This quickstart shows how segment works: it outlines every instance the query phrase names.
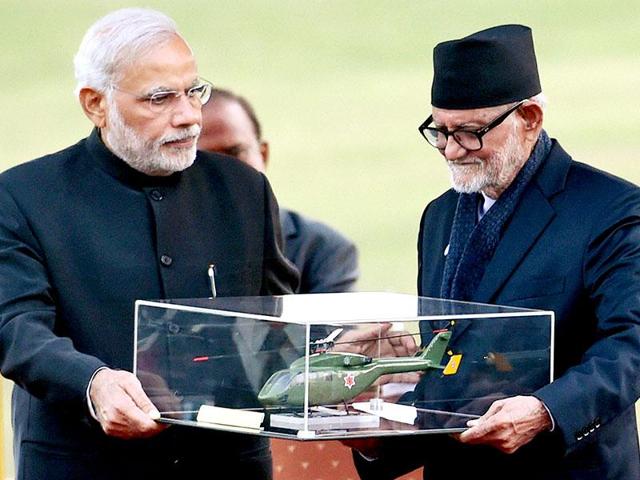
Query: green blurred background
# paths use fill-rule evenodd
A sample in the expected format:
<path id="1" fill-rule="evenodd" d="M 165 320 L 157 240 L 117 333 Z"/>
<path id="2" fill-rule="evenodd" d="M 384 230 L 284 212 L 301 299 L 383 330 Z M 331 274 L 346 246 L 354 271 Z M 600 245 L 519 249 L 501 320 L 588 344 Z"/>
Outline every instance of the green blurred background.
<path id="1" fill-rule="evenodd" d="M 500 23 L 523 23 L 533 27 L 543 88 L 549 99 L 545 122 L 547 131 L 577 158 L 640 184 L 638 157 L 640 146 L 640 1 L 526 0 L 440 1 L 309 0 L 305 1 L 175 1 L 147 0 L 141 5 L 161 9 L 174 18 L 196 53 L 202 75 L 220 87 L 229 87 L 246 96 L 255 106 L 271 146 L 272 162 L 269 174 L 280 203 L 331 223 L 354 240 L 360 248 L 362 273 L 359 289 L 415 293 L 417 231 L 420 214 L 426 203 L 448 187 L 448 174 L 440 155 L 419 137 L 416 126 L 428 115 L 432 47 L 439 41 L 455 38 Z M 70 145 L 89 133 L 90 126 L 73 95 L 72 58 L 86 29 L 95 19 L 116 8 L 141 4 L 129 1 L 59 0 L 0 0 L 0 170 Z M 4 431 L 0 477 L 10 473 L 7 389 L 4 385 Z"/>
<path id="2" fill-rule="evenodd" d="M 448 173 L 440 155 L 419 137 L 416 126 L 429 114 L 432 47 L 439 41 L 460 37 L 500 23 L 525 23 L 533 28 L 543 88 L 549 99 L 545 127 L 574 157 L 640 184 L 638 153 L 640 149 L 640 1 L 523 0 L 441 1 L 308 0 L 304 1 L 176 1 L 146 0 L 142 5 L 160 9 L 175 19 L 197 55 L 201 74 L 218 86 L 231 88 L 246 96 L 255 106 L 271 146 L 272 162 L 269 174 L 280 203 L 330 223 L 355 240 L 360 250 L 362 273 L 359 289 L 415 293 L 416 244 L 419 216 L 426 203 L 448 187 Z M 58 0 L 0 0 L 0 170 L 70 145 L 88 134 L 91 128 L 73 95 L 72 58 L 88 25 L 112 9 L 142 4 L 124 1 Z"/>
<path id="3" fill-rule="evenodd" d="M 448 174 L 440 155 L 419 137 L 416 126 L 429 114 L 432 50 L 435 43 L 501 23 L 526 23 L 533 28 L 543 88 L 549 99 L 546 128 L 574 157 L 640 183 L 637 153 L 640 146 L 640 1 L 419 1 L 257 1 L 146 1 L 144 5 L 163 10 L 175 19 L 197 55 L 201 74 L 219 86 L 233 88 L 253 102 L 271 144 L 272 162 L 269 175 L 281 204 L 327 221 L 354 239 L 360 249 L 362 269 L 361 289 L 415 293 L 416 244 L 419 216 L 426 203 L 448 187 Z M 0 33 L 2 57 L 0 84 L 0 169 L 70 145 L 89 133 L 90 126 L 73 95 L 72 58 L 87 27 L 100 16 L 118 7 L 140 5 L 125 1 L 27 1 L 0 0 Z"/>

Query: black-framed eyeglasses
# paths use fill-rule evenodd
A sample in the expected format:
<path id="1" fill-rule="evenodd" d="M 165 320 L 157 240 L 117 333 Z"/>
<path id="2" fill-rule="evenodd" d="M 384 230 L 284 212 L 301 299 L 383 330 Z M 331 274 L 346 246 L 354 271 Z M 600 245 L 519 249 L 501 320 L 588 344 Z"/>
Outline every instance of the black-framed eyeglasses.
<path id="1" fill-rule="evenodd" d="M 200 78 L 195 85 L 182 91 L 161 89 L 152 92 L 146 95 L 141 95 L 137 93 L 124 90 L 112 85 L 112 88 L 121 92 L 135 96 L 140 100 L 146 102 L 150 111 L 160 114 L 175 109 L 178 104 L 180 96 L 184 95 L 194 107 L 200 107 L 208 102 L 211 97 L 213 86 L 209 81 Z"/>
<path id="2" fill-rule="evenodd" d="M 504 112 L 484 126 L 476 130 L 470 130 L 463 127 L 450 131 L 443 128 L 430 127 L 429 125 L 433 122 L 433 117 L 431 114 L 418 128 L 420 133 L 430 145 L 441 150 L 445 149 L 450 135 L 462 147 L 468 151 L 476 151 L 483 148 L 482 137 L 494 128 L 501 124 L 508 116 L 519 108 L 519 107 L 528 100 L 522 100 Z"/>

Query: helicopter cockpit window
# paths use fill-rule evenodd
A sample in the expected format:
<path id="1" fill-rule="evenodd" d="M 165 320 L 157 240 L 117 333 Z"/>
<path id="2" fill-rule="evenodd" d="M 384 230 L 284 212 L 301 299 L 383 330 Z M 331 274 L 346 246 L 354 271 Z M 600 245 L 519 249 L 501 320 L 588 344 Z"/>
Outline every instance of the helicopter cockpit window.
<path id="1" fill-rule="evenodd" d="M 333 376 L 332 372 L 326 371 L 321 371 L 317 372 L 310 372 L 308 378 L 310 382 L 319 380 L 322 381 L 331 381 Z M 300 373 L 296 375 L 291 381 L 290 385 L 291 387 L 304 384 L 304 373 Z"/>
<path id="2" fill-rule="evenodd" d="M 292 379 L 290 385 L 293 386 L 299 385 L 304 383 L 304 373 L 299 373 Z"/>
<path id="3" fill-rule="evenodd" d="M 274 380 L 272 389 L 274 390 L 272 391 L 278 391 L 285 390 L 289 384 L 291 380 L 291 374 L 287 372 L 283 372 L 283 374 L 279 376 L 275 379 Z"/>

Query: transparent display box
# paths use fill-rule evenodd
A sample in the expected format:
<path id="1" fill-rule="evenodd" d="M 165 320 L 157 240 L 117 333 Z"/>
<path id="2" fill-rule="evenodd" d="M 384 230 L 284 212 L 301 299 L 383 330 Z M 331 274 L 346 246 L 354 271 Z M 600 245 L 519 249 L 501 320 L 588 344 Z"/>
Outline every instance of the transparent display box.
<path id="1" fill-rule="evenodd" d="M 483 414 L 494 400 L 515 395 L 527 395 L 553 380 L 553 312 L 445 300 L 390 293 L 343 293 L 252 297 L 237 297 L 136 302 L 134 370 L 148 396 L 161 412 L 161 422 L 292 439 L 322 439 L 459 432 L 465 430 L 467 421 Z"/>

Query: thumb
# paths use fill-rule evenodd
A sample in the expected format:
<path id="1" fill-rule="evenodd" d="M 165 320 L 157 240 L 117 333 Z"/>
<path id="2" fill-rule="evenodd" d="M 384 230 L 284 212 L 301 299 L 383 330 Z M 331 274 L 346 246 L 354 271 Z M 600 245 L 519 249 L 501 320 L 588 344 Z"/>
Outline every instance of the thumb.
<path id="1" fill-rule="evenodd" d="M 378 330 L 372 329 L 372 333 L 375 333 L 375 338 L 378 338 L 382 336 L 388 332 L 392 326 L 392 324 L 390 323 L 382 323 L 378 325 Z"/>
<path id="2" fill-rule="evenodd" d="M 126 393 L 127 393 L 137 407 L 148 415 L 154 420 L 160 418 L 160 413 L 153 403 L 151 401 L 142 388 L 140 382 L 136 382 L 127 385 L 125 388 Z"/>

